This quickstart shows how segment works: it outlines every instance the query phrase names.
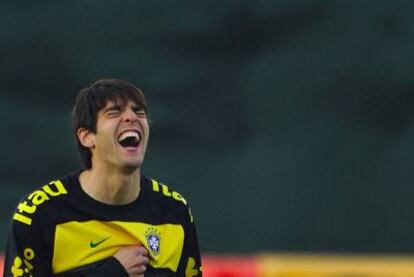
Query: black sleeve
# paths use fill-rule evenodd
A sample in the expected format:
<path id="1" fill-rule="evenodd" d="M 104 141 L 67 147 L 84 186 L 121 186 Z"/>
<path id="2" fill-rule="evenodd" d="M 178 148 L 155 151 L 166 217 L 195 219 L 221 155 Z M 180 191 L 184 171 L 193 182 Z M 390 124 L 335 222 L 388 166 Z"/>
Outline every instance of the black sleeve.
<path id="1" fill-rule="evenodd" d="M 57 276 L 68 277 L 72 276 L 83 277 L 128 277 L 127 272 L 117 259 L 112 257 L 106 259 L 92 264 L 80 267 L 58 275 L 54 275 L 52 271 L 52 249 L 45 241 L 45 231 L 48 227 L 44 223 L 40 223 L 40 216 L 34 219 L 20 221 L 18 220 L 12 220 L 8 236 L 5 258 L 3 277 L 42 277 Z"/>
<path id="2" fill-rule="evenodd" d="M 124 268 L 116 258 L 111 257 L 104 260 L 89 265 L 83 266 L 54 276 L 57 277 L 128 277 L 128 274 Z"/>
<path id="3" fill-rule="evenodd" d="M 52 276 L 50 261 L 50 251 L 43 243 L 41 234 L 40 225 L 37 225 L 33 222 L 27 220 L 25 224 L 23 221 L 13 220 L 9 230 L 6 250 L 3 276 L 5 277 Z"/>
<path id="4" fill-rule="evenodd" d="M 185 229 L 185 234 L 184 245 L 182 254 L 177 272 L 177 276 L 193 277 L 197 277 L 202 276 L 201 258 L 198 241 L 196 229 L 195 225 L 191 211 L 187 206 Z"/>

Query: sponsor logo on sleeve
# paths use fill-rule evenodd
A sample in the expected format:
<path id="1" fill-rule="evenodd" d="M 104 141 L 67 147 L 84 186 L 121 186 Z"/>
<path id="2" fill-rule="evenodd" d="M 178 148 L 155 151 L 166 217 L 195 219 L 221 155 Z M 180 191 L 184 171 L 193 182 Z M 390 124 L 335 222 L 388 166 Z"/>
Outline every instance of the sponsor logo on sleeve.
<path id="1" fill-rule="evenodd" d="M 11 272 L 13 275 L 13 277 L 28 276 L 33 276 L 31 273 L 34 267 L 31 263 L 31 262 L 35 257 L 35 252 L 30 248 L 26 248 L 23 252 L 23 260 L 20 256 L 16 256 L 13 262 L 13 264 L 11 268 Z"/>
<path id="2" fill-rule="evenodd" d="M 159 183 L 156 181 L 152 179 L 152 185 L 153 191 L 158 192 L 160 192 L 161 191 L 163 195 L 167 197 L 171 197 L 175 200 L 181 202 L 186 205 L 187 205 L 187 201 L 185 200 L 183 196 L 181 196 L 178 192 L 172 191 L 169 190 L 168 186 L 164 185 L 166 184 Z"/>
<path id="3" fill-rule="evenodd" d="M 36 190 L 27 197 L 27 201 L 24 201 L 18 204 L 17 208 L 17 212 L 13 215 L 13 219 L 27 225 L 32 225 L 32 220 L 30 216 L 36 212 L 38 206 L 43 204 L 45 202 L 50 200 L 50 197 L 56 197 L 63 194 L 67 194 L 66 190 L 62 183 L 58 180 L 43 186 L 40 190 Z"/>
<path id="4" fill-rule="evenodd" d="M 197 276 L 199 275 L 199 271 L 196 267 L 196 261 L 193 257 L 189 257 L 186 268 L 185 272 L 185 276 L 188 277 L 192 277 Z M 201 271 L 201 268 L 200 269 Z"/>

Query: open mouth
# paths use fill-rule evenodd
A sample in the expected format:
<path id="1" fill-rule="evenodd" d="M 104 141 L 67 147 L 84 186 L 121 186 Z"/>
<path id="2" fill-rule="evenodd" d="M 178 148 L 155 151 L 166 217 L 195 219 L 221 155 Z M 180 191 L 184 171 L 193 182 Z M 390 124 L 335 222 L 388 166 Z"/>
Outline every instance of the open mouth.
<path id="1" fill-rule="evenodd" d="M 139 132 L 135 131 L 126 131 L 122 133 L 121 133 L 119 137 L 118 136 L 118 141 L 121 146 L 125 148 L 130 147 L 134 147 L 134 148 L 138 147 L 139 144 L 141 140 L 141 136 L 140 136 Z"/>

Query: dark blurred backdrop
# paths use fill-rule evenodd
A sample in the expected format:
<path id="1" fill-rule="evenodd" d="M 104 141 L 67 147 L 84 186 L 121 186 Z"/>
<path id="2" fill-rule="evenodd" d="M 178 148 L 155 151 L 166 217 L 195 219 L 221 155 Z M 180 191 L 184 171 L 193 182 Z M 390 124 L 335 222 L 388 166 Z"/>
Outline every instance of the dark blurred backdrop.
<path id="1" fill-rule="evenodd" d="M 23 194 L 79 167 L 75 145 L 71 133 L 69 114 L 77 91 L 94 80 L 101 78 L 119 78 L 128 80 L 142 88 L 148 96 L 153 127 L 144 172 L 182 192 L 189 201 L 196 219 L 202 252 L 325 251 L 414 252 L 414 169 L 414 80 L 412 76 L 414 69 L 414 1 L 239 1 L 100 1 L 0 1 L 0 113 L 1 117 L 0 156 L 0 249 L 4 248 L 9 219 L 16 204 Z"/>

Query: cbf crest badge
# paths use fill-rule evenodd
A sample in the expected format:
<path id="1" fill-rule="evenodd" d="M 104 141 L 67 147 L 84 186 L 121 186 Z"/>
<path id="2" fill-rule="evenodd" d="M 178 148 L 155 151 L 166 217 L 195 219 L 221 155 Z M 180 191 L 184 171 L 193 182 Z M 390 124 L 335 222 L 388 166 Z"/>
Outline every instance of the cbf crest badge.
<path id="1" fill-rule="evenodd" d="M 160 252 L 161 233 L 154 227 L 151 227 L 147 229 L 145 233 L 147 242 L 149 249 L 150 252 L 152 256 L 157 256 Z"/>

